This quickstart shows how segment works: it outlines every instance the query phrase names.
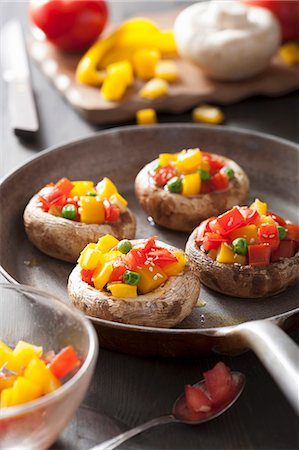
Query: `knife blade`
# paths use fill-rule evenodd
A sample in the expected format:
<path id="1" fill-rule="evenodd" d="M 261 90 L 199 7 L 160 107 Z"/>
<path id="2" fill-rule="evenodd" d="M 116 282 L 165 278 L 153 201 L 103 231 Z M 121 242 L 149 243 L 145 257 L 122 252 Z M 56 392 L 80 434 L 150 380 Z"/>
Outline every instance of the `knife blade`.
<path id="1" fill-rule="evenodd" d="M 11 126 L 15 134 L 21 137 L 34 137 L 37 133 L 39 129 L 39 122 L 33 93 L 29 63 L 25 45 L 24 37 L 21 24 L 16 20 L 11 20 L 5 24 L 1 30 L 1 62 L 3 79 L 8 83 L 8 107 Z"/>

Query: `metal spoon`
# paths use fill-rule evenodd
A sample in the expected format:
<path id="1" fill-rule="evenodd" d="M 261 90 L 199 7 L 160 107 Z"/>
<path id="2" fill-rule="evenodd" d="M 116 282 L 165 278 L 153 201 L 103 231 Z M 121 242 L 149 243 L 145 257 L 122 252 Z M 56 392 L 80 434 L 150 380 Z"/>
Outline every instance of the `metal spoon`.
<path id="1" fill-rule="evenodd" d="M 143 424 L 138 426 L 104 442 L 91 448 L 90 450 L 112 450 L 119 446 L 122 443 L 134 436 L 150 428 L 155 426 L 174 422 L 195 425 L 212 420 L 220 415 L 230 408 L 234 404 L 241 394 L 245 385 L 245 375 L 239 372 L 232 372 L 232 376 L 234 381 L 234 385 L 235 389 L 234 396 L 228 403 L 222 404 L 219 408 L 214 408 L 207 412 L 202 412 L 195 415 L 193 419 L 184 417 L 184 407 L 185 402 L 184 398 L 184 394 L 177 398 L 173 406 L 172 412 L 171 414 L 162 416 L 148 421 Z M 193 386 L 199 387 L 203 386 L 204 380 L 200 381 Z M 201 388 L 205 391 L 204 387 Z M 185 412 L 187 412 L 186 408 Z"/>

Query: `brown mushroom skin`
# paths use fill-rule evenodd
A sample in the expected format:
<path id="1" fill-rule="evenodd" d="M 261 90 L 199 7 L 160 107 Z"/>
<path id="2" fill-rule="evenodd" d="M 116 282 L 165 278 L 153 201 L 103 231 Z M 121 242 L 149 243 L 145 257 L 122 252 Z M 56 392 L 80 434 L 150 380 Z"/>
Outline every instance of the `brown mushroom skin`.
<path id="1" fill-rule="evenodd" d="M 68 286 L 68 291 L 69 297 L 73 304 L 87 315 L 110 321 L 134 325 L 160 327 L 167 328 L 172 327 L 179 323 L 191 313 L 198 300 L 200 289 L 200 283 L 199 276 L 192 262 L 188 259 L 184 270 L 180 274 L 171 277 L 162 285 L 153 291 L 147 294 L 139 295 L 135 298 L 121 298 L 113 297 L 108 291 L 100 291 L 82 281 L 80 274 L 81 269 L 79 265 L 74 268 L 69 277 Z M 161 242 L 158 242 L 159 245 L 172 250 L 177 250 L 177 249 Z M 137 240 L 132 243 L 141 243 L 143 240 Z"/>
<path id="2" fill-rule="evenodd" d="M 157 163 L 156 160 L 146 165 L 138 174 L 135 181 L 135 189 L 136 195 L 142 207 L 149 216 L 152 217 L 155 223 L 169 229 L 191 232 L 200 222 L 211 216 L 217 216 L 236 205 L 246 203 L 249 190 L 249 180 L 246 174 L 237 163 L 225 157 L 211 153 L 213 157 L 234 170 L 235 175 L 234 179 L 230 181 L 230 185 L 228 189 L 224 191 L 205 194 L 201 194 L 191 197 L 186 197 L 180 194 L 172 193 L 162 188 L 156 186 L 150 175 Z"/>
<path id="3" fill-rule="evenodd" d="M 135 237 L 136 225 L 136 220 L 134 215 L 129 209 L 124 213 L 121 214 L 119 220 L 111 224 L 86 224 L 81 222 L 77 222 L 55 216 L 43 211 L 39 203 L 37 194 L 29 202 L 25 209 L 23 216 L 26 234 L 31 242 L 40 250 L 44 253 L 52 257 L 65 261 L 75 263 L 84 247 L 91 242 L 97 242 L 100 237 L 107 234 L 111 234 L 118 239 L 132 239 Z"/>
<path id="4" fill-rule="evenodd" d="M 270 296 L 277 294 L 283 291 L 291 285 L 299 282 L 299 250 L 292 258 L 284 258 L 276 262 L 271 263 L 267 266 L 255 267 L 248 265 L 218 263 L 205 254 L 197 245 L 195 241 L 197 230 L 196 228 L 188 239 L 186 246 L 186 253 L 195 265 L 199 274 L 202 283 L 213 290 L 229 296 L 245 298 L 258 298 Z"/>

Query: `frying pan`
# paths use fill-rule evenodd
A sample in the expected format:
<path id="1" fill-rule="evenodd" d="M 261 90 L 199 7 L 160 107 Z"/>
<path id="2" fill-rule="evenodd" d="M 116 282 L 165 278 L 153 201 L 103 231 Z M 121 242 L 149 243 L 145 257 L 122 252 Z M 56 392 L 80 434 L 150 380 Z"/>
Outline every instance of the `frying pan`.
<path id="1" fill-rule="evenodd" d="M 0 191 L 1 223 L 1 241 L 0 252 L 2 273 L 10 281 L 38 287 L 68 301 L 66 290 L 67 278 L 73 266 L 46 256 L 33 247 L 27 240 L 22 223 L 22 213 L 30 197 L 44 185 L 66 175 L 71 179 L 90 179 L 96 182 L 104 176 L 112 178 L 126 197 L 138 220 L 137 237 L 145 237 L 155 234 L 165 241 L 184 248 L 188 235 L 163 229 L 153 225 L 140 208 L 133 192 L 134 179 L 139 170 L 161 152 L 175 152 L 185 148 L 197 147 L 232 158 L 244 168 L 251 181 L 250 202 L 256 196 L 269 203 L 271 210 L 296 222 L 297 218 L 298 168 L 299 156 L 298 146 L 287 141 L 261 134 L 238 129 L 184 124 L 172 124 L 143 127 L 124 127 L 98 133 L 82 140 L 69 143 L 43 152 L 2 180 Z M 91 318 L 97 330 L 102 347 L 133 354 L 148 356 L 189 357 L 212 352 L 236 354 L 249 348 L 254 351 L 279 385 L 295 409 L 299 412 L 298 397 L 298 372 L 299 352 L 296 345 L 283 330 L 290 331 L 299 326 L 298 289 L 297 285 L 276 296 L 264 299 L 244 299 L 230 298 L 202 287 L 199 305 L 176 329 L 164 329 L 133 326 Z"/>

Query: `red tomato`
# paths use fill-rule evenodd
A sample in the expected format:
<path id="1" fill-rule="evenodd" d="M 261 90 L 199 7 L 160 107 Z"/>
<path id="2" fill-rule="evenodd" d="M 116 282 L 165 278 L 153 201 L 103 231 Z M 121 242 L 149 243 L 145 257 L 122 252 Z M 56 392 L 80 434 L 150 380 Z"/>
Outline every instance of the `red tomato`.
<path id="1" fill-rule="evenodd" d="M 120 210 L 117 206 L 110 203 L 109 200 L 106 199 L 102 202 L 104 203 L 105 213 L 105 221 L 110 223 L 115 222 L 119 219 L 120 214 Z"/>
<path id="2" fill-rule="evenodd" d="M 235 207 L 236 208 L 234 208 L 219 216 L 216 220 L 217 225 L 219 226 L 219 230 L 222 235 L 227 235 L 227 234 L 245 224 L 245 220 L 239 209 Z M 213 231 L 212 224 L 211 222 L 210 226 Z"/>
<path id="3" fill-rule="evenodd" d="M 39 192 L 38 197 L 39 201 L 42 202 L 44 211 L 48 211 L 51 205 L 52 206 L 62 206 L 65 204 L 66 196 L 60 189 L 55 186 L 46 186 Z"/>
<path id="4" fill-rule="evenodd" d="M 124 262 L 120 260 L 116 260 L 113 264 L 113 269 L 109 279 L 109 282 L 119 281 L 123 281 L 124 272 L 127 270 L 128 270 Z"/>
<path id="5" fill-rule="evenodd" d="M 226 239 L 218 234 L 219 233 L 207 232 L 206 233 L 202 244 L 204 249 L 207 251 L 218 248 L 222 242 L 226 242 Z"/>
<path id="6" fill-rule="evenodd" d="M 247 225 L 254 224 L 260 216 L 258 212 L 256 210 L 246 207 L 240 207 L 239 210 L 244 217 L 245 219 L 245 225 Z"/>
<path id="7" fill-rule="evenodd" d="M 215 189 L 215 190 L 220 191 L 227 189 L 229 185 L 229 178 L 227 174 L 219 172 L 212 176 L 211 181 Z"/>
<path id="8" fill-rule="evenodd" d="M 94 271 L 95 270 L 91 270 L 83 269 L 81 271 L 81 277 L 82 281 L 88 284 L 93 286 L 92 278 Z"/>
<path id="9" fill-rule="evenodd" d="M 49 366 L 53 374 L 59 379 L 63 378 L 70 372 L 80 364 L 80 361 L 73 347 L 71 346 L 67 346 L 60 351 L 53 359 Z"/>
<path id="10" fill-rule="evenodd" d="M 208 232 L 212 231 L 210 227 L 210 222 L 217 218 L 213 217 L 210 217 L 212 218 L 207 219 L 200 224 L 197 230 L 195 241 L 197 244 L 201 244 L 203 240 L 205 233 Z"/>
<path id="11" fill-rule="evenodd" d="M 268 243 L 270 246 L 272 251 L 276 250 L 279 246 L 280 240 L 277 227 L 275 224 L 268 224 L 264 223 L 259 227 L 258 232 L 259 241 L 262 243 Z"/>
<path id="12" fill-rule="evenodd" d="M 203 390 L 195 386 L 191 386 L 190 384 L 186 385 L 185 386 L 185 394 L 187 407 L 193 412 L 209 412 L 211 409 L 212 403 L 210 399 L 208 397 L 203 391 Z"/>
<path id="13" fill-rule="evenodd" d="M 212 175 L 218 173 L 220 169 L 224 167 L 224 163 L 223 165 L 220 161 L 212 159 L 212 157 L 209 159 L 208 159 L 210 167 L 210 172 Z"/>
<path id="14" fill-rule="evenodd" d="M 219 405 L 230 401 L 234 394 L 234 384 L 230 369 L 222 362 L 220 362 L 215 365 L 213 369 L 203 373 L 205 381 L 206 387 L 208 391 L 214 405 Z"/>
<path id="15" fill-rule="evenodd" d="M 171 253 L 171 252 L 164 248 L 158 248 L 151 250 L 148 254 L 148 256 L 153 258 L 153 263 L 158 266 L 162 268 L 170 264 L 178 261 L 178 260 L 175 255 Z"/>
<path id="16" fill-rule="evenodd" d="M 293 240 L 297 242 L 299 242 L 299 225 L 293 224 L 286 224 L 285 227 L 287 230 L 287 234 L 286 239 L 289 240 Z"/>
<path id="17" fill-rule="evenodd" d="M 269 210 L 267 213 L 267 215 L 269 215 L 281 226 L 285 226 L 286 222 L 285 219 L 278 215 L 278 214 L 270 212 Z"/>
<path id="18" fill-rule="evenodd" d="M 94 42 L 103 30 L 106 24 L 108 16 L 108 12 L 106 0 L 30 0 L 29 14 L 32 21 L 36 26 L 42 30 L 50 42 L 61 49 L 74 51 L 86 49 Z"/>
<path id="19" fill-rule="evenodd" d="M 155 241 L 157 237 L 158 236 L 153 236 L 149 238 L 148 239 L 145 244 L 143 250 L 144 253 L 148 253 L 151 249 L 155 247 Z"/>
<path id="20" fill-rule="evenodd" d="M 281 26 L 282 32 L 282 37 L 284 41 L 288 40 L 299 39 L 299 2 L 295 0 L 241 0 L 248 5 L 263 7 L 270 10 L 274 14 L 278 20 Z"/>
<path id="21" fill-rule="evenodd" d="M 70 180 L 65 177 L 63 178 L 62 178 L 54 185 L 58 188 L 63 191 L 63 192 L 66 196 L 70 196 L 69 195 L 74 185 L 73 184 Z"/>
<path id="22" fill-rule="evenodd" d="M 129 253 L 125 255 L 124 260 L 125 260 L 125 264 L 129 267 L 130 270 L 135 271 L 139 266 L 139 268 L 143 267 L 146 260 L 146 256 L 142 249 L 137 248 L 133 248 Z"/>
<path id="23" fill-rule="evenodd" d="M 271 253 L 271 261 L 273 262 L 277 261 L 282 258 L 289 258 L 293 256 L 294 256 L 296 249 L 296 245 L 295 241 L 289 240 L 281 240 L 279 246 L 276 250 Z"/>
<path id="24" fill-rule="evenodd" d="M 162 187 L 175 175 L 175 171 L 172 165 L 169 164 L 161 168 L 157 171 L 153 177 L 155 183 L 158 187 Z"/>
<path id="25" fill-rule="evenodd" d="M 269 264 L 270 263 L 271 247 L 269 243 L 261 243 L 259 244 L 249 245 L 248 247 L 248 251 L 249 265 L 254 266 L 265 266 Z"/>

